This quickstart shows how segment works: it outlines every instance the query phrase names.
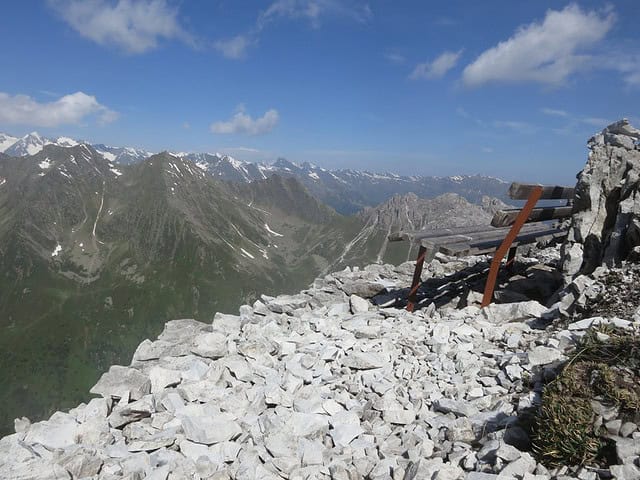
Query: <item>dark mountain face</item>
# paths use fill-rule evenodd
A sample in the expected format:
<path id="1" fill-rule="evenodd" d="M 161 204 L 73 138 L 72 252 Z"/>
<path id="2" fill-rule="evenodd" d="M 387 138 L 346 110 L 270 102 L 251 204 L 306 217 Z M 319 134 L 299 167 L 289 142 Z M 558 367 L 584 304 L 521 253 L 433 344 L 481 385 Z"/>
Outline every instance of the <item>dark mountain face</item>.
<path id="1" fill-rule="evenodd" d="M 66 149 L 49 144 L 37 155 L 18 158 L 3 156 L 0 162 L 0 326 L 0 384 L 0 423 L 3 434 L 8 432 L 14 417 L 24 415 L 39 417 L 48 412 L 84 401 L 88 388 L 109 365 L 128 362 L 135 346 L 144 338 L 157 335 L 166 320 L 187 317 L 208 321 L 216 311 L 235 311 L 241 303 L 254 300 L 261 293 L 271 294 L 301 290 L 321 273 L 334 267 L 336 259 L 346 260 L 343 248 L 363 227 L 360 219 L 348 219 L 317 202 L 296 179 L 276 177 L 235 188 L 214 179 L 191 162 L 165 153 L 131 166 L 116 165 L 85 144 Z"/>

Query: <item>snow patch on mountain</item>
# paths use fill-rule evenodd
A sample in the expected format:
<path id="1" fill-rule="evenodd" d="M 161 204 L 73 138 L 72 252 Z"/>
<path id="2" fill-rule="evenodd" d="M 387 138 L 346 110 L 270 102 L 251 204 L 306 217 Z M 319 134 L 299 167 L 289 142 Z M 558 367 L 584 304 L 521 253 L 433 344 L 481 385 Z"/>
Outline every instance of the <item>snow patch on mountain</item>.
<path id="1" fill-rule="evenodd" d="M 49 158 L 45 158 L 45 160 L 41 161 L 38 165 L 41 169 L 45 170 L 50 168 L 52 165 L 52 164 Z"/>
<path id="2" fill-rule="evenodd" d="M 277 237 L 282 237 L 285 235 L 276 232 L 271 229 L 268 224 L 265 223 L 264 226 L 268 233 L 269 233 Z"/>

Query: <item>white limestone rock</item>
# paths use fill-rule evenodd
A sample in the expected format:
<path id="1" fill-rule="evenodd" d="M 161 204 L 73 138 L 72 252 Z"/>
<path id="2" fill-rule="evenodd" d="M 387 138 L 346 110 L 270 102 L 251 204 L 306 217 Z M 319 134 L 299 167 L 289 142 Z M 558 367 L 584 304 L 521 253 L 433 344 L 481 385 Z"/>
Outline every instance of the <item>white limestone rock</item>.
<path id="1" fill-rule="evenodd" d="M 527 302 L 523 302 L 499 304 L 491 304 L 482 309 L 481 314 L 483 318 L 492 323 L 497 324 L 502 324 L 508 322 L 516 322 L 541 317 L 548 309 L 536 301 L 532 300 Z"/>
<path id="2" fill-rule="evenodd" d="M 356 413 L 349 411 L 343 410 L 331 415 L 329 422 L 332 428 L 329 432 L 333 440 L 333 443 L 338 447 L 345 447 L 356 438 L 364 432 L 364 430 L 361 426 L 360 419 Z"/>
<path id="3" fill-rule="evenodd" d="M 24 438 L 25 443 L 32 446 L 37 444 L 51 450 L 56 449 L 63 449 L 72 446 L 76 443 L 76 436 L 79 424 L 71 415 L 56 411 L 48 421 L 39 422 L 31 425 Z"/>
<path id="4" fill-rule="evenodd" d="M 369 311 L 369 305 L 370 305 L 368 301 L 354 294 L 350 296 L 349 301 L 351 313 L 356 314 L 361 313 L 365 313 Z"/>
<path id="5" fill-rule="evenodd" d="M 227 335 L 232 335 L 240 333 L 241 325 L 241 318 L 240 316 L 224 314 L 217 311 L 212 322 L 212 327 L 214 331 L 222 332 Z"/>
<path id="6" fill-rule="evenodd" d="M 233 416 L 225 413 L 221 413 L 211 417 L 198 416 L 200 417 L 179 415 L 184 432 L 187 439 L 200 444 L 210 445 L 231 440 L 236 438 L 242 433 L 242 429 Z"/>
<path id="7" fill-rule="evenodd" d="M 556 349 L 543 346 L 539 346 L 534 348 L 528 352 L 528 356 L 529 364 L 533 366 L 546 365 L 565 358 L 561 351 Z"/>
<path id="8" fill-rule="evenodd" d="M 210 333 L 204 333 L 199 335 L 195 338 L 193 347 L 191 347 L 191 352 L 199 356 L 214 359 L 222 358 L 228 353 L 227 344 L 227 336 L 218 332 L 212 332 Z"/>
<path id="9" fill-rule="evenodd" d="M 148 377 L 136 369 L 122 366 L 115 365 L 110 367 L 109 371 L 103 374 L 96 385 L 90 389 L 90 393 L 101 395 L 106 398 L 114 397 L 119 398 L 126 394 L 133 400 L 137 400 L 150 393 L 151 383 Z"/>
<path id="10" fill-rule="evenodd" d="M 343 360 L 343 364 L 351 369 L 362 370 L 380 368 L 387 364 L 390 361 L 389 356 L 374 352 L 362 352 L 354 351 L 348 353 L 346 357 Z"/>
<path id="11" fill-rule="evenodd" d="M 180 371 L 163 368 L 158 366 L 153 366 L 149 372 L 149 379 L 151 383 L 151 393 L 158 393 L 170 386 L 176 386 L 182 381 L 182 374 Z"/>

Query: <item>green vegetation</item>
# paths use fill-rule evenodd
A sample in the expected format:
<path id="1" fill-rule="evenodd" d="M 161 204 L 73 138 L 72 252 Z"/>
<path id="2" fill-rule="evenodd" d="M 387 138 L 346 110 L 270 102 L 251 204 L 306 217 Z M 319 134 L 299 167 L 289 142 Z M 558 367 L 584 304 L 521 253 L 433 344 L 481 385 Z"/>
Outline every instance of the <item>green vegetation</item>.
<path id="1" fill-rule="evenodd" d="M 563 465 L 589 465 L 606 464 L 611 446 L 605 435 L 605 429 L 597 422 L 591 401 L 618 408 L 623 420 L 637 421 L 640 416 L 640 338 L 629 331 L 609 328 L 588 331 L 576 352 L 556 378 L 544 388 L 542 405 L 538 411 L 534 433 L 534 449 L 541 461 L 550 466 Z"/>

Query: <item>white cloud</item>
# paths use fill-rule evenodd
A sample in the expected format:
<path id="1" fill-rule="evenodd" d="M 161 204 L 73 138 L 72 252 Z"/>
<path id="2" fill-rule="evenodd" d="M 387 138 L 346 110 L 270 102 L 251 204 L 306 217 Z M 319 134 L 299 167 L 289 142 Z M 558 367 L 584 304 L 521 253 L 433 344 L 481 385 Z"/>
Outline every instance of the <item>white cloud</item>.
<path id="1" fill-rule="evenodd" d="M 597 117 L 584 117 L 579 119 L 579 121 L 585 124 L 596 127 L 603 128 L 607 126 L 612 123 L 612 122 L 606 119 Z"/>
<path id="2" fill-rule="evenodd" d="M 221 150 L 228 151 L 247 153 L 258 153 L 262 152 L 258 149 L 250 147 L 246 147 L 241 146 L 237 147 L 225 147 Z"/>
<path id="3" fill-rule="evenodd" d="M 444 75 L 456 65 L 462 53 L 462 49 L 455 52 L 446 51 L 436 58 L 435 61 L 418 64 L 410 75 L 410 79 L 434 79 L 443 77 Z"/>
<path id="4" fill-rule="evenodd" d="M 276 109 L 269 109 L 262 117 L 254 119 L 249 115 L 245 113 L 244 107 L 240 106 L 237 111 L 230 120 L 214 122 L 210 127 L 212 132 L 218 134 L 239 134 L 258 135 L 270 132 L 277 124 L 279 120 L 279 115 Z"/>
<path id="5" fill-rule="evenodd" d="M 193 45 L 193 38 L 182 27 L 179 22 L 177 9 L 170 7 L 166 0 L 119 0 L 115 3 L 104 0 L 49 0 L 50 4 L 63 20 L 81 35 L 101 45 L 107 46 L 112 45 L 132 54 L 142 53 L 157 47 L 159 39 L 177 39 Z"/>
<path id="6" fill-rule="evenodd" d="M 234 59 L 240 59 L 245 57 L 247 49 L 253 42 L 247 35 L 238 35 L 226 40 L 219 40 L 214 43 L 214 48 L 227 58 Z"/>
<path id="7" fill-rule="evenodd" d="M 486 127 L 486 123 L 482 120 L 470 114 L 468 111 L 461 107 L 456 108 L 456 114 L 465 119 L 473 122 L 479 126 L 484 127 Z"/>
<path id="8" fill-rule="evenodd" d="M 568 112 L 564 111 L 564 110 L 548 108 L 542 108 L 541 111 L 544 114 L 552 116 L 565 117 L 569 116 Z"/>
<path id="9" fill-rule="evenodd" d="M 493 124 L 494 127 L 500 129 L 509 129 L 515 131 L 519 133 L 532 133 L 537 129 L 528 123 L 520 121 L 507 120 L 505 121 L 494 121 Z"/>
<path id="10" fill-rule="evenodd" d="M 639 67 L 637 71 L 630 72 L 625 76 L 625 80 L 626 82 L 629 86 L 633 86 L 640 87 L 640 69 Z"/>
<path id="11" fill-rule="evenodd" d="M 584 12 L 578 5 L 572 4 L 560 11 L 548 10 L 542 23 L 535 22 L 519 28 L 512 37 L 485 51 L 472 63 L 466 67 L 463 73 L 463 82 L 469 86 L 476 86 L 491 82 L 535 82 L 553 85 L 561 84 L 573 73 L 589 66 L 590 55 L 580 52 L 602 40 L 615 22 L 615 15 L 610 12 L 599 13 L 595 11 Z"/>
<path id="12" fill-rule="evenodd" d="M 275 0 L 264 10 L 259 13 L 252 27 L 245 32 L 228 39 L 219 40 L 213 43 L 214 48 L 224 56 L 231 59 L 240 59 L 246 57 L 247 50 L 252 46 L 257 44 L 262 33 L 271 24 L 281 19 L 296 20 L 304 20 L 309 22 L 313 28 L 319 28 L 324 17 L 345 17 L 361 23 L 369 22 L 373 15 L 368 5 L 363 3 L 359 0 Z"/>
<path id="13" fill-rule="evenodd" d="M 482 147 L 482 152 L 487 153 L 493 153 L 494 151 L 495 150 L 491 147 Z"/>
<path id="14" fill-rule="evenodd" d="M 66 95 L 53 102 L 41 103 L 29 96 L 20 94 L 13 96 L 6 93 L 0 92 L 0 123 L 26 125 L 38 127 L 53 127 L 68 124 L 78 124 L 88 116 L 95 115 L 100 124 L 112 122 L 117 118 L 118 114 L 98 102 L 96 98 L 81 92 Z"/>
<path id="15" fill-rule="evenodd" d="M 393 51 L 386 51 L 384 54 L 384 58 L 391 63 L 400 65 L 405 63 L 406 59 L 403 55 Z"/>
<path id="16" fill-rule="evenodd" d="M 265 10 L 259 16 L 256 23 L 256 28 L 260 30 L 269 23 L 279 18 L 300 19 L 304 19 L 309 21 L 313 27 L 318 28 L 320 25 L 320 19 L 324 16 L 338 16 L 351 18 L 356 21 L 363 23 L 368 21 L 372 18 L 372 13 L 368 4 L 363 4 L 357 1 L 333 0 L 276 0 Z"/>
<path id="17" fill-rule="evenodd" d="M 621 73 L 624 81 L 628 87 L 640 87 L 640 54 L 624 49 L 620 49 L 617 51 L 611 52 L 598 56 L 597 61 L 599 67 L 617 71 Z"/>

